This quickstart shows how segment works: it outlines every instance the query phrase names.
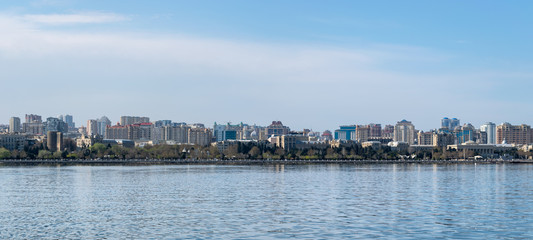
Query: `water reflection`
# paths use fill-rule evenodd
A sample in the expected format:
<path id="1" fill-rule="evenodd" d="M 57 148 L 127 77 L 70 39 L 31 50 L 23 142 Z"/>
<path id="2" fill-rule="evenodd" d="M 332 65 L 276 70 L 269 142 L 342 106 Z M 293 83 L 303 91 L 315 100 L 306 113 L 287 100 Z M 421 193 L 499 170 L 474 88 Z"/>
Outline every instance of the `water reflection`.
<path id="1" fill-rule="evenodd" d="M 212 166 L 196 165 L 174 166 L 134 166 L 8 167 L 0 168 L 0 238 L 204 238 L 410 238 L 533 238 L 530 221 L 533 217 L 533 165 L 519 165 L 458 164 L 450 165 L 398 164 L 338 165 L 289 165 L 280 164 L 263 166 Z"/>

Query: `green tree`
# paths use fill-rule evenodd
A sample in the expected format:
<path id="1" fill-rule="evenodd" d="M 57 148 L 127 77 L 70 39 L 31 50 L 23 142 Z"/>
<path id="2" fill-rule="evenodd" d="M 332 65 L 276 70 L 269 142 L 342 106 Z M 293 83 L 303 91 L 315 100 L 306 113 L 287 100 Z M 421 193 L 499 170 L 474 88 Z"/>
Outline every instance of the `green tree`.
<path id="1" fill-rule="evenodd" d="M 251 157 L 251 158 L 256 159 L 258 158 L 261 153 L 261 151 L 257 146 L 253 146 L 250 150 L 249 153 Z"/>
<path id="2" fill-rule="evenodd" d="M 0 159 L 6 159 L 11 157 L 11 152 L 8 150 L 4 148 L 0 148 Z"/>
<path id="3" fill-rule="evenodd" d="M 50 151 L 46 150 L 39 150 L 37 157 L 37 158 L 42 159 L 48 159 L 52 158 L 52 153 Z"/>

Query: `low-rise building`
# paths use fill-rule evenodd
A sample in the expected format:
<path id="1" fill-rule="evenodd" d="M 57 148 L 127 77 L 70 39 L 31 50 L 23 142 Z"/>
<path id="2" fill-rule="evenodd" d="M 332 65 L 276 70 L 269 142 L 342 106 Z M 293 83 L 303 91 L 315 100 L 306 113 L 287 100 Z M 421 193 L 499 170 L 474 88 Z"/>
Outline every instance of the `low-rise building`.
<path id="1" fill-rule="evenodd" d="M 495 156 L 502 152 L 509 151 L 515 149 L 514 145 L 504 144 L 493 145 L 491 144 L 478 144 L 472 141 L 467 142 L 462 144 L 452 145 L 448 145 L 448 150 L 465 151 L 471 151 L 475 153 L 476 155 L 480 155 L 484 157 L 488 157 L 490 158 Z"/>
<path id="2" fill-rule="evenodd" d="M 26 145 L 28 145 L 28 140 L 25 135 L 13 134 L 0 134 L 0 146 L 9 150 L 23 150 Z"/>

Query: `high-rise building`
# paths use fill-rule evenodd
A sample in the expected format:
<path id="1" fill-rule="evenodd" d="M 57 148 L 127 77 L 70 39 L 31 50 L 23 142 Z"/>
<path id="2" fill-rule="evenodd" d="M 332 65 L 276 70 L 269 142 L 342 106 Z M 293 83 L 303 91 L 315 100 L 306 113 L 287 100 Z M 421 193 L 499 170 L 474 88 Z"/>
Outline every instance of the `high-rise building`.
<path id="1" fill-rule="evenodd" d="M 87 121 L 87 135 L 89 136 L 93 136 L 98 135 L 98 124 L 97 120 L 91 119 Z"/>
<path id="2" fill-rule="evenodd" d="M 405 142 L 409 144 L 409 145 L 413 145 L 415 141 L 415 128 L 413 124 L 409 121 L 407 121 L 404 119 L 396 124 L 394 128 L 394 135 L 393 140 L 396 142 Z"/>
<path id="3" fill-rule="evenodd" d="M 496 134 L 497 144 L 501 144 L 505 142 L 509 144 L 528 144 L 533 143 L 533 135 L 532 130 L 530 126 L 525 124 L 519 125 L 512 125 L 509 123 L 504 123 L 497 126 L 496 129 Z"/>
<path id="4" fill-rule="evenodd" d="M 174 141 L 177 143 L 188 143 L 188 131 L 190 127 L 189 127 L 185 125 L 181 125 L 179 126 L 165 126 L 163 132 L 163 136 L 164 140 L 170 141 Z"/>
<path id="5" fill-rule="evenodd" d="M 351 138 L 354 139 L 361 143 L 364 142 L 368 141 L 368 140 L 371 136 L 371 127 L 368 125 L 357 125 L 356 128 L 355 135 L 356 136 Z"/>
<path id="6" fill-rule="evenodd" d="M 485 132 L 487 135 L 487 144 L 496 144 L 496 126 L 495 124 L 491 122 L 484 123 L 486 124 L 481 125 L 480 130 L 481 132 Z"/>
<path id="7" fill-rule="evenodd" d="M 441 121 L 441 128 L 445 128 L 450 129 L 450 125 L 451 121 L 448 117 L 444 117 Z"/>
<path id="8" fill-rule="evenodd" d="M 455 129 L 455 128 L 460 126 L 460 120 L 456 118 L 452 118 L 450 121 L 450 128 L 448 129 L 452 130 Z"/>
<path id="9" fill-rule="evenodd" d="M 206 146 L 210 144 L 211 143 L 212 135 L 211 130 L 207 128 L 190 128 L 188 131 L 188 143 L 197 145 Z"/>
<path id="10" fill-rule="evenodd" d="M 461 127 L 455 129 L 457 130 L 453 132 L 457 135 L 456 136 L 457 144 L 462 144 L 470 141 L 474 141 L 475 143 L 475 128 L 470 124 L 466 124 Z"/>
<path id="11" fill-rule="evenodd" d="M 70 129 L 74 129 L 75 127 L 75 123 L 73 121 L 73 116 L 71 115 L 65 115 L 64 120 L 67 124 L 69 128 Z"/>
<path id="12" fill-rule="evenodd" d="M 377 124 L 371 123 L 368 125 L 370 129 L 370 137 L 375 138 L 383 137 L 382 136 L 382 129 L 381 124 Z"/>
<path id="13" fill-rule="evenodd" d="M 451 145 L 455 144 L 455 135 L 447 132 L 438 132 L 433 135 L 433 146 L 445 148 L 449 145 Z"/>
<path id="14" fill-rule="evenodd" d="M 153 128 L 153 123 L 141 123 L 139 124 L 132 124 L 124 126 L 121 125 L 111 126 L 108 125 L 106 131 L 105 139 L 118 139 L 141 140 L 152 140 Z"/>
<path id="15" fill-rule="evenodd" d="M 16 117 L 11 117 L 10 119 L 9 128 L 9 132 L 12 133 L 17 133 L 21 132 L 21 125 L 20 118 Z"/>
<path id="16" fill-rule="evenodd" d="M 100 117 L 102 118 L 97 119 L 97 129 L 98 135 L 102 136 L 106 136 L 106 130 L 107 126 L 111 126 L 111 121 L 105 116 Z M 126 125 L 121 125 L 124 126 Z"/>
<path id="17" fill-rule="evenodd" d="M 444 117 L 441 121 L 441 128 L 446 128 L 450 130 L 451 131 L 453 131 L 455 128 L 460 126 L 460 120 L 456 118 L 449 119 L 448 117 Z"/>

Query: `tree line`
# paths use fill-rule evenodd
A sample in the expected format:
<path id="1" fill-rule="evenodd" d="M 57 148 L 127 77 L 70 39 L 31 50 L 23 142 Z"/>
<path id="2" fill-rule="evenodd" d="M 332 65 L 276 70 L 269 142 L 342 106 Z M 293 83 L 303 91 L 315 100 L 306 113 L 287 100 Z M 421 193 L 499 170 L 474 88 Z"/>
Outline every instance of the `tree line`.
<path id="1" fill-rule="evenodd" d="M 38 143 L 32 146 L 27 146 L 22 150 L 16 150 L 10 151 L 4 148 L 0 148 L 0 159 L 95 159 L 99 158 L 116 159 L 238 159 L 251 159 L 255 160 L 270 159 L 319 160 L 323 159 L 370 160 L 396 160 L 405 158 L 416 159 L 441 160 L 461 159 L 475 156 L 479 154 L 472 151 L 461 152 L 440 148 L 414 152 L 408 152 L 407 150 L 397 151 L 385 146 L 375 149 L 371 147 L 363 147 L 359 144 L 342 147 L 315 148 L 287 150 L 266 144 L 238 143 L 231 145 L 222 151 L 214 146 L 180 145 L 158 145 L 130 148 L 121 146 L 98 143 L 86 148 L 77 148 L 75 142 L 70 139 L 65 139 L 63 151 L 52 152 L 47 148 L 45 143 Z M 514 158 L 527 158 L 532 156 L 532 152 L 514 150 L 503 153 Z"/>

